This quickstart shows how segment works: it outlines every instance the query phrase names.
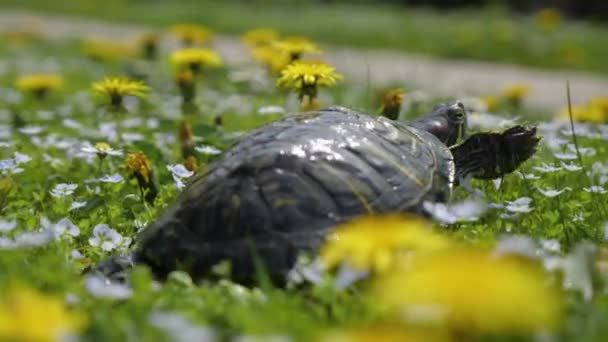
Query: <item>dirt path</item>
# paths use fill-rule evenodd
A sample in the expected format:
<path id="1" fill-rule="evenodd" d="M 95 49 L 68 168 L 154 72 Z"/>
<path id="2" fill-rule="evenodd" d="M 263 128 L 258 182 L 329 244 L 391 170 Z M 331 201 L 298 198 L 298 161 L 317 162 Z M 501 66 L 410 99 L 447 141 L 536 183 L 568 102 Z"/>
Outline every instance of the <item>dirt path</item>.
<path id="1" fill-rule="evenodd" d="M 446 96 L 483 95 L 498 92 L 507 84 L 517 82 L 524 82 L 530 85 L 533 94 L 527 99 L 527 105 L 553 110 L 562 107 L 565 103 L 565 84 L 567 79 L 571 82 L 574 102 L 581 102 L 594 95 L 608 96 L 608 77 L 586 73 L 566 71 L 547 71 L 517 66 L 468 61 L 441 60 L 428 57 L 391 51 L 354 49 L 339 47 L 324 47 L 324 58 L 336 66 L 349 80 L 357 82 L 367 82 L 369 78 L 373 85 L 380 85 L 405 83 L 414 85 L 433 94 Z M 14 30 L 34 25 L 45 35 L 50 38 L 87 37 L 91 36 L 109 38 L 117 40 L 129 40 L 151 29 L 145 26 L 126 25 L 66 17 L 40 15 L 29 12 L 0 9 L 0 30 Z M 217 36 L 214 45 L 229 63 L 239 63 L 246 59 L 248 54 L 238 39 L 227 36 Z"/>

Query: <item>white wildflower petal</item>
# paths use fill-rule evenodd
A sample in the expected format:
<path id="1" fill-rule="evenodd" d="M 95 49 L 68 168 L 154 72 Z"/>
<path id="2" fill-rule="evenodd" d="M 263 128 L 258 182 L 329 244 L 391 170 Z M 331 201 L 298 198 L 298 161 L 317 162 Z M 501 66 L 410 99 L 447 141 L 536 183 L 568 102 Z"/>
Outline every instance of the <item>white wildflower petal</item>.
<path id="1" fill-rule="evenodd" d="M 582 170 L 582 167 L 573 163 L 566 163 L 562 161 L 560 164 L 565 170 L 572 172 L 578 171 Z"/>
<path id="2" fill-rule="evenodd" d="M 579 146 L 578 148 L 578 152 L 583 156 L 592 157 L 590 156 L 595 156 L 596 152 L 597 151 L 593 148 L 589 147 L 588 148 Z M 569 150 L 573 152 L 574 153 L 576 153 L 577 150 L 575 145 L 573 144 L 568 144 L 567 146 Z"/>
<path id="3" fill-rule="evenodd" d="M 540 242 L 541 248 L 549 252 L 555 253 L 559 253 L 561 250 L 561 246 L 558 240 L 552 239 L 541 239 Z"/>
<path id="4" fill-rule="evenodd" d="M 533 169 L 543 173 L 547 173 L 556 172 L 562 170 L 562 168 L 551 165 L 549 165 L 544 163 L 538 166 L 534 166 Z"/>
<path id="5" fill-rule="evenodd" d="M 89 245 L 96 247 L 100 247 L 104 251 L 111 251 L 121 245 L 123 238 L 120 234 L 106 224 L 97 224 L 93 229 L 93 235 L 89 239 Z"/>
<path id="6" fill-rule="evenodd" d="M 595 193 L 602 194 L 606 192 L 606 191 L 603 187 L 595 185 L 593 185 L 588 188 L 584 188 L 583 190 L 589 193 Z"/>
<path id="7" fill-rule="evenodd" d="M 17 225 L 17 221 L 14 219 L 9 220 L 1 219 L 0 220 L 0 231 L 1 233 L 5 233 L 13 230 Z"/>
<path id="8" fill-rule="evenodd" d="M 14 161 L 16 165 L 27 163 L 33 159 L 28 155 L 17 152 L 14 152 Z"/>
<path id="9" fill-rule="evenodd" d="M 345 263 L 343 263 L 338 270 L 335 277 L 334 282 L 334 287 L 338 289 L 344 289 L 357 282 L 368 277 L 369 276 L 369 272 L 356 269 L 356 268 L 352 267 Z"/>
<path id="10" fill-rule="evenodd" d="M 538 247 L 532 238 L 528 236 L 524 235 L 504 235 L 499 238 L 493 252 L 499 255 L 511 254 L 515 254 L 525 256 L 529 258 L 535 258 L 539 257 Z"/>
<path id="11" fill-rule="evenodd" d="M 3 159 L 5 160 L 0 160 L 0 173 L 5 174 L 18 174 L 24 171 L 24 169 L 22 168 L 17 167 L 17 165 L 13 159 Z"/>
<path id="12" fill-rule="evenodd" d="M 56 198 L 63 198 L 72 195 L 78 186 L 77 184 L 67 183 L 58 183 L 50 192 L 51 196 L 55 197 Z"/>
<path id="13" fill-rule="evenodd" d="M 44 127 L 38 126 L 26 126 L 18 129 L 19 132 L 26 135 L 36 135 L 42 133 L 45 129 Z"/>
<path id="14" fill-rule="evenodd" d="M 84 257 L 84 255 L 79 251 L 75 249 L 70 252 L 70 257 L 74 260 L 82 260 Z"/>
<path id="15" fill-rule="evenodd" d="M 214 330 L 201 326 L 195 324 L 180 314 L 171 312 L 152 311 L 148 316 L 148 320 L 151 325 L 165 332 L 171 341 L 181 342 L 198 341 L 218 341 L 218 338 Z"/>
<path id="16" fill-rule="evenodd" d="M 577 155 L 573 153 L 569 153 L 555 152 L 554 155 L 557 159 L 564 160 L 573 160 L 577 159 Z"/>
<path id="17" fill-rule="evenodd" d="M 195 150 L 196 151 L 200 153 L 210 155 L 215 155 L 220 154 L 223 152 L 215 147 L 207 145 L 203 145 L 194 148 Z"/>
<path id="18" fill-rule="evenodd" d="M 544 196 L 550 198 L 556 197 L 557 196 L 561 194 L 565 191 L 569 191 L 572 189 L 569 187 L 567 187 L 560 190 L 550 189 L 543 189 L 539 187 L 536 187 L 539 192 Z"/>
<path id="19" fill-rule="evenodd" d="M 529 173 L 522 173 L 518 171 L 514 172 L 522 179 L 529 180 L 537 180 L 541 178 L 542 177 L 535 175 L 537 174 Z"/>
<path id="20" fill-rule="evenodd" d="M 55 235 L 53 231 L 48 229 L 36 232 L 25 232 L 15 236 L 14 239 L 4 238 L 0 237 L 0 249 L 12 249 L 27 248 L 36 247 L 40 246 L 45 245 L 55 240 Z"/>
<path id="21" fill-rule="evenodd" d="M 124 182 L 124 179 L 120 174 L 116 173 L 111 175 L 106 175 L 99 178 L 98 181 L 105 183 L 120 183 Z"/>
<path id="22" fill-rule="evenodd" d="M 94 297 L 101 298 L 107 298 L 123 300 L 131 297 L 134 291 L 127 285 L 123 283 L 113 283 L 105 277 L 98 275 L 93 275 L 85 278 L 85 287 L 88 293 Z"/>
<path id="23" fill-rule="evenodd" d="M 194 173 L 194 172 L 187 169 L 184 165 L 180 164 L 176 164 L 174 165 L 167 165 L 167 169 L 173 174 L 171 175 L 181 178 L 187 178 L 191 177 Z"/>
<path id="24" fill-rule="evenodd" d="M 272 105 L 268 105 L 270 106 L 264 106 L 259 108 L 257 113 L 261 115 L 276 114 L 281 114 L 285 113 L 285 108 L 284 108 L 280 106 Z"/>
<path id="25" fill-rule="evenodd" d="M 83 207 L 86 206 L 87 202 L 85 201 L 73 201 L 70 206 L 69 211 L 75 210 Z"/>
<path id="26" fill-rule="evenodd" d="M 57 227 L 56 229 L 60 230 L 73 237 L 79 236 L 80 234 L 80 229 L 67 218 L 64 218 L 60 220 L 54 225 Z"/>
<path id="27" fill-rule="evenodd" d="M 532 201 L 532 199 L 528 197 L 522 197 L 512 201 L 507 201 L 507 205 L 505 207 L 506 210 L 513 213 L 528 213 L 532 211 L 533 209 L 530 205 Z"/>
<path id="28" fill-rule="evenodd" d="M 461 202 L 452 204 L 439 203 L 435 203 L 427 201 L 423 202 L 423 207 L 427 213 L 431 214 L 434 218 L 443 223 L 450 224 L 460 221 L 475 221 L 488 209 L 488 205 L 479 201 L 469 200 L 465 200 Z"/>

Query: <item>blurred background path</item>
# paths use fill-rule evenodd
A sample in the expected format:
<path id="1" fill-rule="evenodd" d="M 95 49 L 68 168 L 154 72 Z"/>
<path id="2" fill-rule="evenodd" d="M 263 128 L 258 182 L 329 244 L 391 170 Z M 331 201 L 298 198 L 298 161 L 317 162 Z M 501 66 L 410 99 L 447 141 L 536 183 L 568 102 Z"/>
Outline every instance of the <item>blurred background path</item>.
<path id="1" fill-rule="evenodd" d="M 505 85 L 522 82 L 530 86 L 532 93 L 526 100 L 527 105 L 549 110 L 556 110 L 566 104 L 565 87 L 566 81 L 570 79 L 574 102 L 582 102 L 591 96 L 608 95 L 608 77 L 582 72 L 551 70 L 542 70 L 526 67 L 475 61 L 447 60 L 386 50 L 355 49 L 351 48 L 323 46 L 324 53 L 323 58 L 334 65 L 350 80 L 362 83 L 370 81 L 374 86 L 412 84 L 419 89 L 436 95 L 445 96 L 482 95 L 499 92 Z M 44 36 L 53 39 L 92 37 L 100 37 L 123 41 L 130 41 L 145 32 L 154 31 L 152 27 L 119 24 L 86 19 L 80 19 L 68 17 L 42 15 L 27 11 L 7 10 L 0 10 L 0 31 L 25 29 L 34 24 Z M 249 59 L 249 54 L 238 38 L 220 35 L 214 38 L 214 45 L 228 63 L 241 63 Z"/>

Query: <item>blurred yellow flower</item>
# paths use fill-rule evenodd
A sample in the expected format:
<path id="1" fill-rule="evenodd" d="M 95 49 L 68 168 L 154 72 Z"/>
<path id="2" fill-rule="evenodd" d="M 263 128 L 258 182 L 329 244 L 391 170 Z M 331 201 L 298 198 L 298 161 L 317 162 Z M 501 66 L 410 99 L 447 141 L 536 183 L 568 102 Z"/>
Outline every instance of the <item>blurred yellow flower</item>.
<path id="1" fill-rule="evenodd" d="M 481 101 L 485 107 L 486 111 L 491 112 L 495 111 L 498 105 L 498 101 L 499 102 L 497 98 L 493 96 L 485 96 L 481 98 Z"/>
<path id="2" fill-rule="evenodd" d="M 321 52 L 317 45 L 312 42 L 308 39 L 304 37 L 296 36 L 291 36 L 279 41 L 275 41 L 273 45 L 278 49 L 286 54 L 290 57 L 290 61 L 294 61 L 300 59 L 304 53 Z"/>
<path id="3" fill-rule="evenodd" d="M 269 28 L 259 28 L 257 29 L 249 30 L 244 34 L 242 38 L 243 42 L 251 46 L 263 46 L 270 45 L 271 43 L 279 38 L 279 34 L 276 30 Z"/>
<path id="4" fill-rule="evenodd" d="M 20 91 L 24 92 L 28 92 L 40 97 L 43 97 L 48 94 L 48 92 L 55 90 L 59 88 L 63 85 L 63 77 L 59 75 L 53 74 L 32 74 L 28 75 L 24 75 L 19 77 L 16 82 L 16 86 Z"/>
<path id="5" fill-rule="evenodd" d="M 346 263 L 350 266 L 359 270 L 368 270 L 382 273 L 392 268 L 401 255 L 414 251 L 429 252 L 449 247 L 449 241 L 441 235 L 432 230 L 429 223 L 425 219 L 412 215 L 396 214 L 394 215 L 366 216 L 358 218 L 337 227 L 328 237 L 320 252 L 320 256 L 327 268 L 332 268 L 341 263 Z"/>
<path id="6" fill-rule="evenodd" d="M 212 32 L 206 27 L 201 25 L 185 23 L 186 24 L 178 24 L 174 25 L 169 28 L 169 32 L 179 39 L 186 46 L 190 46 L 196 44 L 203 44 L 207 42 L 212 37 Z"/>
<path id="7" fill-rule="evenodd" d="M 222 65 L 222 61 L 219 55 L 213 50 L 205 48 L 185 48 L 173 52 L 170 56 L 171 63 L 181 68 L 189 68 L 193 73 L 197 73 L 203 66 L 218 67 Z"/>
<path id="8" fill-rule="evenodd" d="M 273 46 L 258 46 L 253 49 L 252 52 L 254 59 L 261 62 L 265 64 L 272 73 L 280 73 L 290 62 L 290 58 L 288 54 Z"/>
<path id="9" fill-rule="evenodd" d="M 83 53 L 88 57 L 94 60 L 102 62 L 115 62 L 129 57 L 133 55 L 133 49 L 130 47 L 116 42 L 112 40 L 102 39 L 90 39 L 84 41 L 82 47 Z"/>
<path id="10" fill-rule="evenodd" d="M 383 97 L 382 104 L 380 110 L 380 112 L 383 116 L 395 121 L 399 116 L 400 111 L 402 103 L 405 97 L 405 90 L 401 88 L 396 88 L 386 92 Z"/>
<path id="11" fill-rule="evenodd" d="M 140 184 L 149 184 L 151 180 L 151 175 L 152 171 L 150 161 L 143 152 L 139 151 L 140 152 L 128 154 L 125 159 L 124 164 L 128 172 L 129 172 L 140 181 Z"/>
<path id="12" fill-rule="evenodd" d="M 337 82 L 342 79 L 342 75 L 338 74 L 333 67 L 321 62 L 297 61 L 289 65 L 281 71 L 281 75 L 277 82 L 279 86 L 300 90 L 307 88 L 326 87 L 334 86 Z"/>
<path id="13" fill-rule="evenodd" d="M 530 92 L 530 85 L 523 83 L 513 83 L 515 84 L 510 84 L 504 87 L 502 91 L 502 97 L 516 105 L 520 105 L 523 100 L 527 97 Z"/>
<path id="14" fill-rule="evenodd" d="M 381 326 L 376 326 L 360 328 L 338 330 L 329 332 L 319 338 L 320 342 L 399 342 L 437 342 L 441 341 L 446 342 L 451 340 L 447 334 L 441 332 L 441 331 L 408 327 L 389 325 L 383 325 Z"/>
<path id="15" fill-rule="evenodd" d="M 558 9 L 552 8 L 546 8 L 537 12 L 535 16 L 535 22 L 538 28 L 543 31 L 548 32 L 555 30 L 559 26 L 561 19 L 561 15 Z"/>
<path id="16" fill-rule="evenodd" d="M 554 328 L 560 319 L 561 307 L 557 290 L 548 284 L 548 279 L 539 266 L 525 260 L 511 256 L 498 257 L 481 250 L 471 249 L 443 250 L 433 254 L 414 256 L 400 271 L 383 274 L 376 281 L 373 294 L 383 303 L 393 307 L 406 321 L 447 326 L 456 331 L 466 331 L 472 334 L 481 333 L 507 333 L 516 334 Z"/>
<path id="17" fill-rule="evenodd" d="M 66 309 L 62 299 L 49 296 L 28 288 L 14 288 L 0 295 L 0 339 L 14 341 L 58 341 L 70 335 L 75 335 L 85 327 L 86 321 L 83 316 L 70 312 Z"/>
<path id="18" fill-rule="evenodd" d="M 590 99 L 586 105 L 572 105 L 572 116 L 574 121 L 579 122 L 604 123 L 608 122 L 608 97 L 597 96 Z M 559 111 L 559 118 L 566 120 L 569 120 L 569 111 L 567 105 Z"/>
<path id="19" fill-rule="evenodd" d="M 130 96 L 145 97 L 150 88 L 140 81 L 134 81 L 124 77 L 108 77 L 103 80 L 98 82 L 94 82 L 92 86 L 93 90 L 98 93 L 108 95 L 110 99 L 110 104 L 119 108 L 122 104 L 122 100 L 124 96 Z"/>

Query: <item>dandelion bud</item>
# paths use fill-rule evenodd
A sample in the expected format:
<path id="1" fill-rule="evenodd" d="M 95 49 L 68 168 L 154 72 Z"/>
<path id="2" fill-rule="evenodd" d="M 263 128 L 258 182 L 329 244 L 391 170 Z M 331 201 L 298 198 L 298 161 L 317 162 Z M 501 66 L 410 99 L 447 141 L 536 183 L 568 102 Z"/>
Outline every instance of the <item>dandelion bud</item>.
<path id="1" fill-rule="evenodd" d="M 150 162 L 143 152 L 138 152 L 127 155 L 124 163 L 125 167 L 131 175 L 137 179 L 140 190 L 143 196 L 148 203 L 152 203 L 156 197 L 158 192 L 153 180 L 153 171 Z"/>
<path id="2" fill-rule="evenodd" d="M 381 115 L 392 120 L 398 119 L 400 112 L 402 103 L 405 96 L 405 91 L 401 88 L 397 88 L 387 92 L 384 94 L 382 106 L 380 111 Z"/>
<path id="3" fill-rule="evenodd" d="M 192 129 L 190 123 L 184 120 L 180 122 L 180 124 L 178 132 L 178 136 L 180 143 L 181 148 L 182 156 L 185 159 L 189 157 L 194 155 L 194 145 Z"/>

